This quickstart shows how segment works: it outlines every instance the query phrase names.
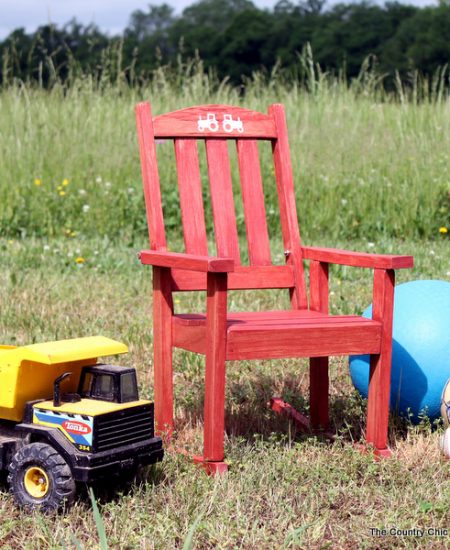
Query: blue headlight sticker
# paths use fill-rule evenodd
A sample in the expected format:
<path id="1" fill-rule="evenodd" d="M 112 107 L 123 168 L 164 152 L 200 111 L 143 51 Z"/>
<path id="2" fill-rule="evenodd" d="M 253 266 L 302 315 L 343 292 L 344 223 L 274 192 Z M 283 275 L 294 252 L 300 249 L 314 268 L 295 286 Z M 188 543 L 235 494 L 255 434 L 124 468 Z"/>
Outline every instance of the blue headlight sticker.
<path id="1" fill-rule="evenodd" d="M 33 423 L 58 428 L 64 433 L 69 440 L 77 445 L 86 446 L 92 446 L 93 436 L 93 418 L 76 414 L 69 415 L 62 413 L 56 413 L 52 411 L 43 411 L 38 409 L 34 409 Z"/>

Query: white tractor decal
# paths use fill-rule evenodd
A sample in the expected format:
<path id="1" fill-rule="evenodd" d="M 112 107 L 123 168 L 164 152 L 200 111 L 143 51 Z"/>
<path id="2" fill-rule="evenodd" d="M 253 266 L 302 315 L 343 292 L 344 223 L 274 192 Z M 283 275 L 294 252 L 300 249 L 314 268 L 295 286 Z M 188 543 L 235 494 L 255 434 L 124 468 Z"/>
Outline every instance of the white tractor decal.
<path id="1" fill-rule="evenodd" d="M 214 113 L 207 113 L 206 118 L 207 119 L 202 119 L 201 115 L 199 116 L 198 123 L 198 131 L 204 132 L 206 129 L 212 132 L 217 132 L 219 128 L 219 124 Z"/>
<path id="2" fill-rule="evenodd" d="M 197 125 L 198 131 L 203 132 L 207 130 L 211 132 L 217 132 L 219 129 L 219 123 L 216 117 L 216 113 L 207 113 L 204 120 L 200 114 L 199 116 Z M 240 133 L 243 133 L 244 129 L 243 124 L 239 116 L 236 120 L 233 120 L 232 115 L 228 114 L 225 114 L 222 123 L 222 127 L 223 131 L 227 133 L 231 133 L 235 130 Z"/>
<path id="3" fill-rule="evenodd" d="M 232 115 L 226 114 L 225 113 L 224 118 L 222 124 L 223 130 L 228 133 L 234 132 L 232 131 L 236 129 L 239 133 L 243 133 L 244 129 L 243 124 L 239 117 L 238 116 L 236 120 L 233 120 Z"/>

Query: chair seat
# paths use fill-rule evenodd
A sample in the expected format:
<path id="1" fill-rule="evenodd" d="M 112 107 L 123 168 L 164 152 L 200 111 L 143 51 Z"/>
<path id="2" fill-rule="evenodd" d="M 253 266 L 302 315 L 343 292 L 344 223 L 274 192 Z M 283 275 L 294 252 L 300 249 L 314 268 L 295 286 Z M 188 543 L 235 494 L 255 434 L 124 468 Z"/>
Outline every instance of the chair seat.
<path id="1" fill-rule="evenodd" d="M 307 310 L 272 311 L 227 313 L 227 337 L 226 360 L 287 358 L 292 357 L 317 357 L 334 355 L 375 354 L 380 352 L 382 323 L 358 316 L 334 316 Z M 206 350 L 206 316 L 201 314 L 179 314 L 173 316 L 173 344 L 177 347 L 204 354 Z"/>

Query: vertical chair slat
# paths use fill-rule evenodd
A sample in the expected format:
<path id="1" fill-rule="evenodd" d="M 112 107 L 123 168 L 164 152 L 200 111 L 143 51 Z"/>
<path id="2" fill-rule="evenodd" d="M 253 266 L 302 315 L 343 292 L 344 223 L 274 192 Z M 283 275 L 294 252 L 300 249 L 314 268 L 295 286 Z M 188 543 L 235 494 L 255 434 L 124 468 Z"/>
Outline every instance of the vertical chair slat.
<path id="1" fill-rule="evenodd" d="M 207 239 L 206 232 L 201 181 L 197 144 L 196 140 L 182 139 L 175 139 L 174 144 L 178 176 L 182 221 L 184 233 L 185 248 L 187 253 L 204 255 L 208 255 Z"/>
<path id="2" fill-rule="evenodd" d="M 219 256 L 233 258 L 237 264 L 240 264 L 240 258 L 236 220 L 232 186 L 232 182 L 229 159 L 228 148 L 226 139 L 205 139 L 206 148 L 214 224 L 217 246 L 217 252 Z"/>
<path id="3" fill-rule="evenodd" d="M 263 191 L 257 143 L 255 140 L 237 140 L 237 146 L 239 169 L 241 178 L 242 194 L 245 218 L 250 264 L 255 266 L 270 265 L 271 259 Z"/>
<path id="4" fill-rule="evenodd" d="M 278 138 L 272 142 L 273 154 L 277 187 L 278 192 L 283 240 L 287 258 L 287 263 L 293 266 L 296 279 L 296 288 L 291 294 L 291 301 L 294 308 L 304 309 L 308 308 L 302 257 L 300 235 L 297 216 L 293 177 L 286 120 L 283 104 L 272 104 L 269 109 L 269 114 L 273 116 L 277 130 Z"/>
<path id="5" fill-rule="evenodd" d="M 145 202 L 147 214 L 149 236 L 151 249 L 160 250 L 166 248 L 166 240 L 162 207 L 160 189 L 160 184 L 158 171 L 152 119 L 150 104 L 146 102 L 136 105 L 136 115 L 141 165 Z"/>

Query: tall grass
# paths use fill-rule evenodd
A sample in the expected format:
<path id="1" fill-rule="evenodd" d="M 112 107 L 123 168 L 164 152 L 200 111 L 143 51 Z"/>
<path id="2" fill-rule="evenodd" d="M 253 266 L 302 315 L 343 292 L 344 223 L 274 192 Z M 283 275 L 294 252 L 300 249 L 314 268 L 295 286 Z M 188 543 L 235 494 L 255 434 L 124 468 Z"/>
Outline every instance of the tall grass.
<path id="1" fill-rule="evenodd" d="M 450 103 L 445 95 L 445 70 L 440 72 L 432 84 L 415 79 L 410 89 L 399 83 L 397 93 L 388 94 L 383 89 L 381 80 L 369 66 L 363 67 L 360 78 L 349 84 L 340 77 L 322 73 L 307 51 L 299 60 L 299 76 L 289 81 L 275 70 L 271 75 L 255 74 L 242 89 L 237 89 L 204 72 L 200 61 L 180 62 L 177 68 L 159 68 L 148 82 L 133 88 L 124 79 L 77 75 L 64 84 L 56 81 L 48 91 L 30 83 L 11 82 L 0 90 L 0 235 L 10 238 L 33 235 L 47 238 L 63 235 L 85 237 L 100 236 L 132 243 L 146 232 L 139 163 L 135 133 L 133 107 L 139 100 L 150 100 L 155 114 L 195 104 L 208 103 L 231 103 L 262 111 L 272 102 L 284 102 L 287 111 L 300 220 L 304 236 L 311 241 L 319 235 L 327 235 L 330 239 L 363 237 L 373 241 L 385 236 L 404 238 L 439 238 L 439 227 L 449 227 L 449 199 Z M 160 145 L 162 179 L 168 199 L 164 205 L 169 227 L 177 228 L 179 219 L 174 172 L 169 158 L 173 153 L 169 143 Z M 268 152 L 262 152 L 269 223 L 273 230 L 278 218 L 275 187 Z M 237 217 L 243 232 L 242 205 L 236 203 Z"/>

